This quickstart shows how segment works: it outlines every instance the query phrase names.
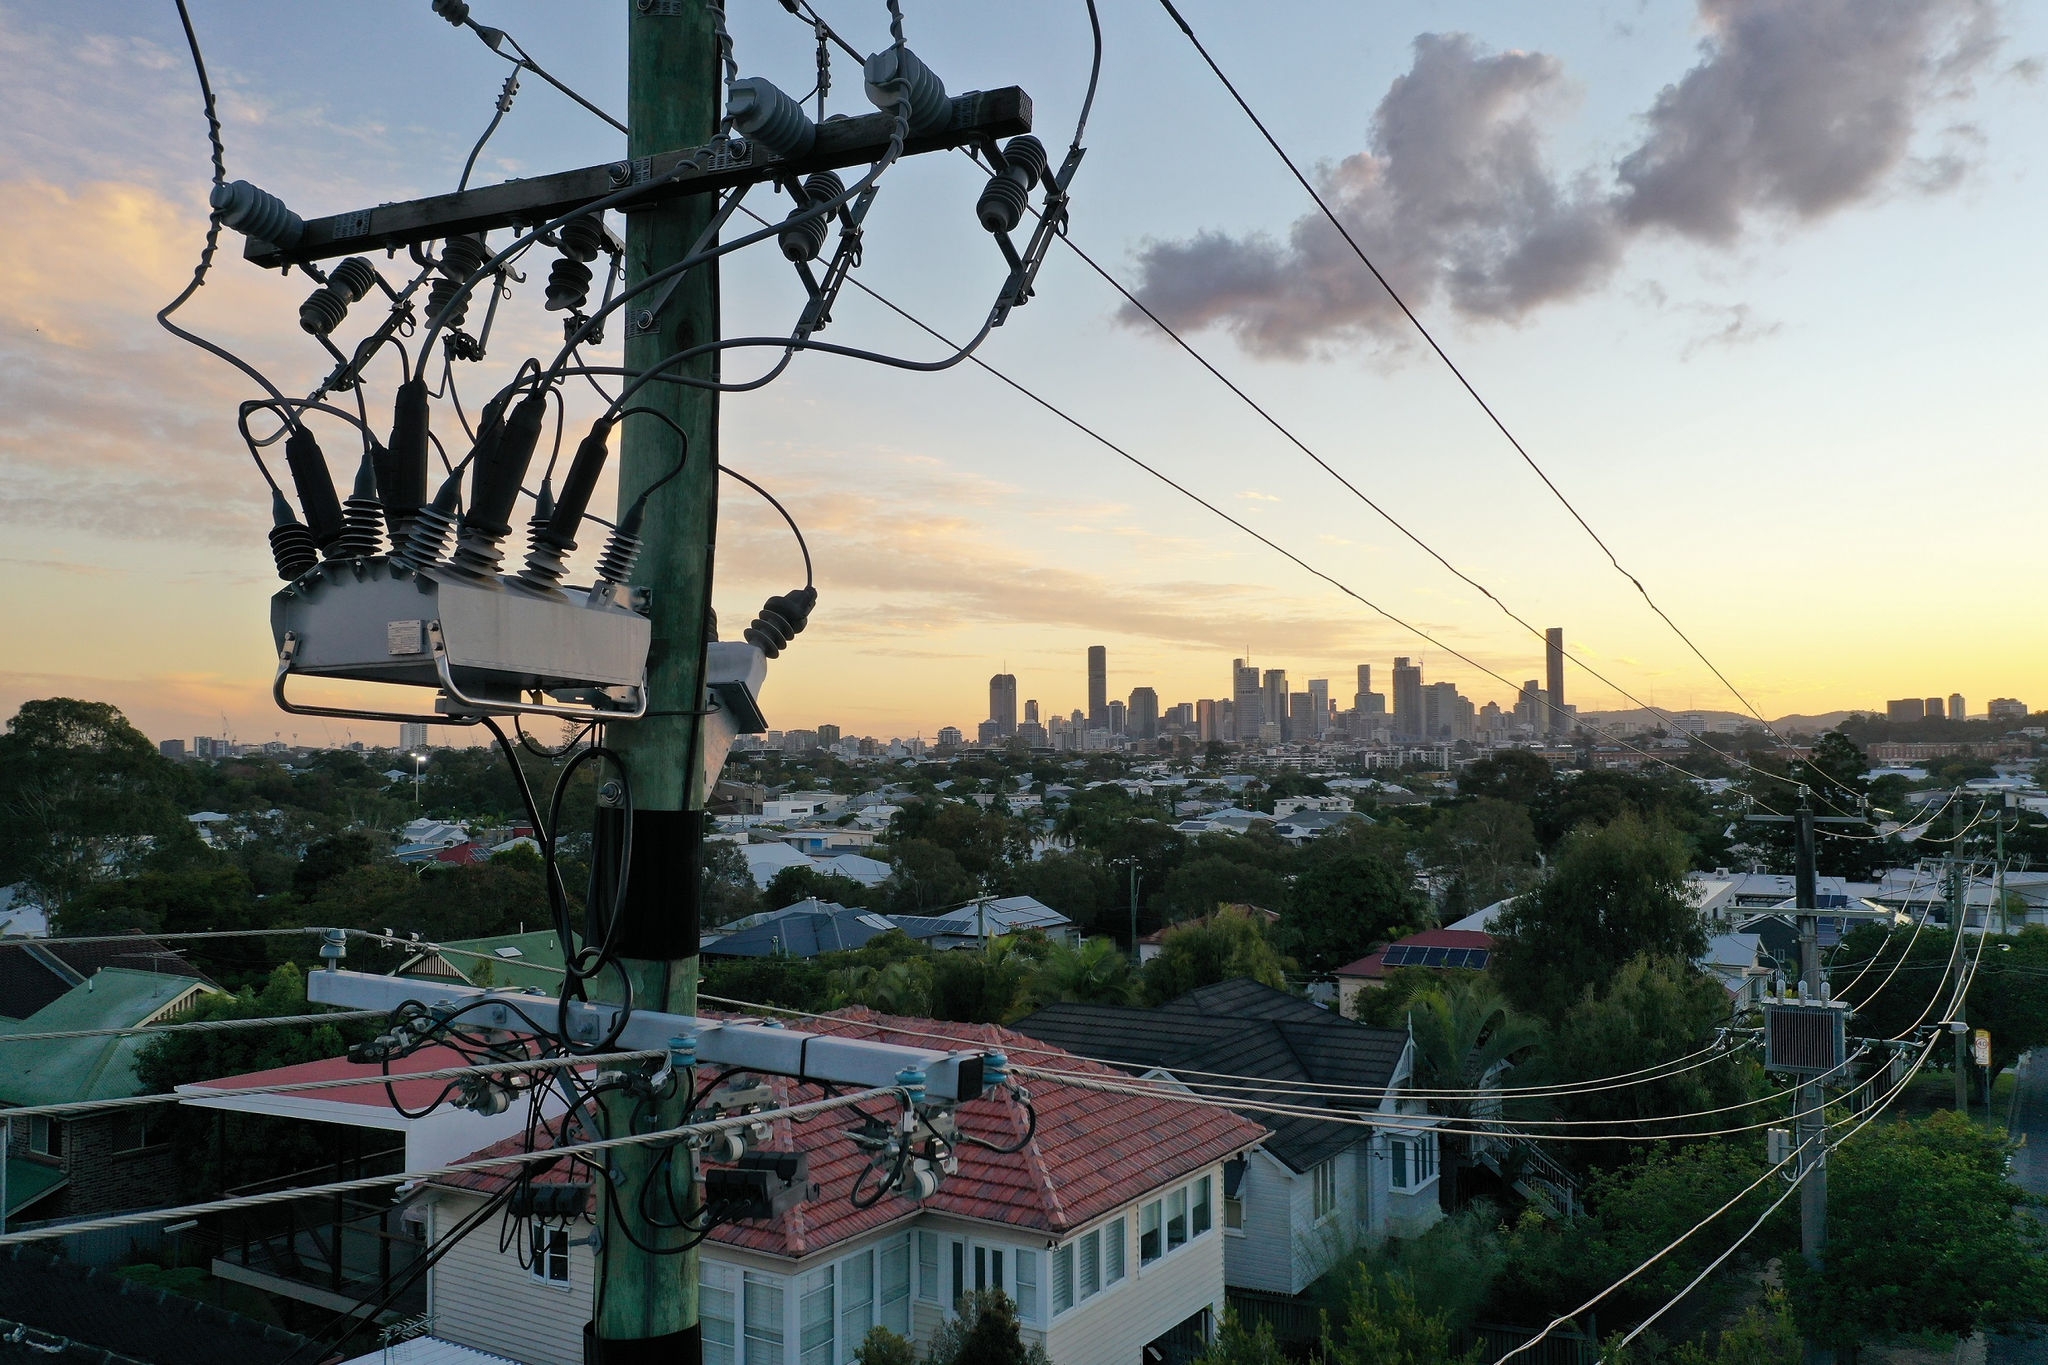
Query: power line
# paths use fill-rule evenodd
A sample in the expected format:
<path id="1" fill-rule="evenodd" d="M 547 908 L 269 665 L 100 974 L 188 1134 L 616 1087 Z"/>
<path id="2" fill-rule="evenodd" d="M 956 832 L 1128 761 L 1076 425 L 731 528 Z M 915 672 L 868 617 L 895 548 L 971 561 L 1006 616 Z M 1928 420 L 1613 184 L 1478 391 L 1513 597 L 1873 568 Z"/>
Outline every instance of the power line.
<path id="1" fill-rule="evenodd" d="M 256 1028 L 341 1022 L 388 1017 L 387 1011 L 365 1009 L 330 1013 L 209 1020 L 119 1028 L 63 1030 L 31 1033 L 0 1033 L 0 1043 L 42 1042 L 100 1037 L 145 1036 L 239 1030 Z"/>
<path id="2" fill-rule="evenodd" d="M 1631 573 L 1536 461 L 1365 252 L 1357 240 L 1213 58 L 1171 0 L 1159 1 L 1253 125 L 1392 301 L 1531 470 L 1652 609 L 1758 721 L 1768 735 L 1781 744 L 1785 743 L 1744 695 L 1650 595 L 1640 579 Z"/>

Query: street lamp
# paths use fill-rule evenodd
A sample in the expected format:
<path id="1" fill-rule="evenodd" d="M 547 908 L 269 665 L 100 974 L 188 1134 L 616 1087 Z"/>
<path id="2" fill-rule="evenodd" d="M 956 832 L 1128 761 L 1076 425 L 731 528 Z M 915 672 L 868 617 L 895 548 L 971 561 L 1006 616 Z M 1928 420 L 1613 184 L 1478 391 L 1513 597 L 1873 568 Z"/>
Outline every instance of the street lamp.
<path id="1" fill-rule="evenodd" d="M 415 791 L 416 807 L 421 804 L 421 795 L 420 782 L 421 768 L 425 760 L 425 755 L 415 752 L 411 755 L 415 763 Z"/>

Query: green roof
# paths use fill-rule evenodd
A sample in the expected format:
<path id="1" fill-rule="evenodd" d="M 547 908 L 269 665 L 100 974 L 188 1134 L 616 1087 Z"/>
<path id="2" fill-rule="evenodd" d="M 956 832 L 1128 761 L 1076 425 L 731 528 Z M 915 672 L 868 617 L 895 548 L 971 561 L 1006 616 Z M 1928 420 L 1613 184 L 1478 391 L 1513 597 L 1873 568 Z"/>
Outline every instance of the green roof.
<path id="1" fill-rule="evenodd" d="M 23 1158 L 9 1157 L 5 1163 L 6 1183 L 6 1216 L 11 1219 L 20 1211 L 65 1183 L 67 1178 L 62 1168 Z"/>
<path id="2" fill-rule="evenodd" d="M 140 1035 L 6 1043 L 6 1067 L 0 1070 L 0 1105 L 21 1106 L 120 1097 L 141 1092 L 135 1069 L 135 1058 L 150 1039 Z M 22 1021 L 0 1018 L 0 1036 L 74 1030 L 136 1027 L 203 983 L 189 976 L 107 967 Z"/>
<path id="3" fill-rule="evenodd" d="M 448 979 L 449 968 L 467 982 L 517 990 L 533 988 L 551 996 L 560 994 L 564 978 L 564 956 L 553 930 L 448 941 L 440 946 L 451 951 L 443 958 L 429 951 L 400 969 L 397 975 L 427 979 Z"/>

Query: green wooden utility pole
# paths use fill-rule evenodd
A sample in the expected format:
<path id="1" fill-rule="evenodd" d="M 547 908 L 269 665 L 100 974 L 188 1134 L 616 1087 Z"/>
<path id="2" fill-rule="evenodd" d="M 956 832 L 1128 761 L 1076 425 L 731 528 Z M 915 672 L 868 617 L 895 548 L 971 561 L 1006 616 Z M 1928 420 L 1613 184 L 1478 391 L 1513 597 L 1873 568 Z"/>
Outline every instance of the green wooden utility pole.
<path id="1" fill-rule="evenodd" d="M 657 382 L 640 388 L 631 405 L 658 409 L 688 434 L 688 447 L 657 417 L 630 416 L 621 423 L 619 505 L 622 513 L 641 492 L 683 463 L 681 472 L 653 494 L 646 508 L 635 584 L 650 596 L 649 714 L 644 720 L 610 727 L 608 741 L 622 756 L 634 806 L 631 873 L 619 929 L 620 959 L 637 1008 L 687 1015 L 696 1013 L 702 829 L 708 794 L 697 775 L 717 500 L 718 396 L 715 391 Z M 637 1197 L 657 1165 L 657 1148 L 633 1145 L 611 1153 L 615 1212 L 600 1210 L 601 1278 L 586 1353 L 588 1365 L 690 1365 L 701 1357 L 697 1252 L 677 1249 L 689 1234 L 643 1224 Z M 722 113 L 720 62 L 713 1 L 628 0 L 628 162 L 711 140 Z M 718 266 L 708 263 L 686 272 L 665 299 L 659 284 L 621 310 L 626 367 L 636 371 L 719 335 Z M 627 213 L 625 281 L 629 287 L 685 256 L 717 212 L 716 195 L 688 195 Z M 661 1174 L 681 1207 L 695 1196 L 695 1161 L 684 1148 Z M 616 854 L 626 812 L 617 806 L 602 812 L 599 843 Z M 651 1124 L 665 1128 L 685 1122 L 690 1096 L 680 1092 L 661 1105 Z M 626 1132 L 634 1100 L 613 1094 L 605 1111 L 612 1134 Z M 592 985 L 592 995 L 618 1001 L 624 991 L 618 972 L 608 968 Z M 719 372 L 715 353 L 689 363 L 680 372 L 709 379 Z"/>

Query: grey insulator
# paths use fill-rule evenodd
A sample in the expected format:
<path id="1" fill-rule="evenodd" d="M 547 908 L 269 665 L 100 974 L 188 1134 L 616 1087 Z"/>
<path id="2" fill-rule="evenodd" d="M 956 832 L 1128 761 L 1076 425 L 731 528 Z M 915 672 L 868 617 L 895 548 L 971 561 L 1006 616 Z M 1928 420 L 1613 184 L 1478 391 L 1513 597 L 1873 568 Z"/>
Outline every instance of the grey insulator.
<path id="1" fill-rule="evenodd" d="M 977 202 L 976 213 L 983 228 L 992 233 L 1013 231 L 1021 221 L 1028 203 L 1029 192 L 1043 176 L 1047 162 L 1047 155 L 1043 146 L 1035 137 L 1024 135 L 1012 139 L 1003 150 L 1005 167 L 989 180 Z"/>
<path id="2" fill-rule="evenodd" d="M 447 567 L 460 574 L 479 579 L 494 577 L 498 573 L 502 560 L 502 536 L 470 525 L 465 521 L 459 531 L 455 550 L 448 560 Z"/>
<path id="3" fill-rule="evenodd" d="M 466 315 L 472 295 L 461 292 L 461 284 L 490 258 L 490 252 L 481 240 L 472 236 L 459 236 L 446 240 L 439 265 L 440 275 L 431 286 L 427 307 L 427 318 L 430 322 L 454 305 L 442 322 L 443 327 L 450 329 L 460 326 Z"/>
<path id="4" fill-rule="evenodd" d="M 444 483 L 432 503 L 418 509 L 405 545 L 394 553 L 392 561 L 416 572 L 438 564 L 447 549 L 450 532 L 455 526 L 460 505 L 461 479 L 459 474 L 451 474 Z"/>
<path id="5" fill-rule="evenodd" d="M 244 179 L 213 187 L 210 196 L 211 207 L 220 214 L 223 223 L 246 235 L 287 249 L 297 245 L 303 236 L 304 224 L 300 217 L 289 210 L 281 200 Z"/>
<path id="6" fill-rule="evenodd" d="M 470 7 L 466 0 L 432 0 L 432 11 L 454 27 L 461 27 L 469 18 Z"/>
<path id="7" fill-rule="evenodd" d="M 736 130 L 786 159 L 796 159 L 808 154 L 815 143 L 817 128 L 797 101 L 765 78 L 747 77 L 733 82 L 729 90 L 727 111 Z"/>
<path id="8" fill-rule="evenodd" d="M 383 505 L 377 494 L 372 460 L 367 453 L 361 463 L 351 494 L 343 503 L 344 531 L 328 550 L 329 559 L 349 559 L 366 558 L 379 554 L 383 547 L 384 523 Z"/>
<path id="9" fill-rule="evenodd" d="M 280 580 L 294 582 L 318 564 L 317 547 L 309 529 L 299 522 L 290 505 L 281 493 L 273 493 L 273 527 L 269 533 L 269 541 Z"/>
<path id="10" fill-rule="evenodd" d="M 597 215 L 585 214 L 563 225 L 557 233 L 557 239 L 564 254 L 582 262 L 594 261 L 601 250 L 604 239 L 602 223 Z"/>
<path id="11" fill-rule="evenodd" d="M 822 251 L 829 230 L 831 214 L 826 213 L 785 227 L 778 236 L 779 247 L 786 258 L 793 262 L 815 260 Z M 791 212 L 793 217 L 844 195 L 844 186 L 840 177 L 832 171 L 821 171 L 809 176 L 803 184 L 804 200 Z"/>
<path id="12" fill-rule="evenodd" d="M 941 78 L 906 47 L 898 45 L 869 56 L 864 66 L 865 94 L 882 112 L 901 110 L 913 135 L 943 130 L 952 123 L 952 106 Z"/>
<path id="13" fill-rule="evenodd" d="M 557 257 L 552 267 L 546 287 L 545 309 L 549 311 L 576 311 L 582 308 L 587 299 L 592 277 L 591 267 L 568 256 Z"/>
<path id="14" fill-rule="evenodd" d="M 363 299 L 377 279 L 375 267 L 365 257 L 347 257 L 335 267 L 325 284 L 308 297 L 298 310 L 301 329 L 312 335 L 326 336 L 345 319 L 350 305 Z"/>
<path id="15" fill-rule="evenodd" d="M 600 580 L 616 585 L 628 583 L 644 543 L 640 538 L 621 529 L 615 529 L 608 538 L 597 565 L 597 575 Z"/>

